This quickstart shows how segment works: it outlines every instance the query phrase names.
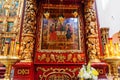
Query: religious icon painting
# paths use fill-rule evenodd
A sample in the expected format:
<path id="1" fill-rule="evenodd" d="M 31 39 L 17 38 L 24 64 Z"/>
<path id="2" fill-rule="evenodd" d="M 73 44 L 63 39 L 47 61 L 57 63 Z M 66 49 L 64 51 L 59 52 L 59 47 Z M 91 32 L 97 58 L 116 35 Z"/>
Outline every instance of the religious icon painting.
<path id="1" fill-rule="evenodd" d="M 51 19 L 43 19 L 42 34 L 42 38 L 41 49 L 44 50 L 79 50 L 79 35 L 78 22 L 78 18 L 66 18 L 63 23 L 59 22 L 60 21 L 53 18 L 49 18 Z"/>

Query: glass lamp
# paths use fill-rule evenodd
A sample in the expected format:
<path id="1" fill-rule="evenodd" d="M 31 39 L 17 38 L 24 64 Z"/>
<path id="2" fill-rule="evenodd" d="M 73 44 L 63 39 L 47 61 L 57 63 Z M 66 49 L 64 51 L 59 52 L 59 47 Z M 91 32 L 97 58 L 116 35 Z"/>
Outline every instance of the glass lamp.
<path id="1" fill-rule="evenodd" d="M 76 11 L 72 11 L 74 12 L 72 13 L 74 17 L 77 17 L 78 16 L 78 12 L 75 10 Z"/>
<path id="2" fill-rule="evenodd" d="M 44 13 L 45 18 L 48 19 L 50 15 L 50 13 L 48 11 Z"/>

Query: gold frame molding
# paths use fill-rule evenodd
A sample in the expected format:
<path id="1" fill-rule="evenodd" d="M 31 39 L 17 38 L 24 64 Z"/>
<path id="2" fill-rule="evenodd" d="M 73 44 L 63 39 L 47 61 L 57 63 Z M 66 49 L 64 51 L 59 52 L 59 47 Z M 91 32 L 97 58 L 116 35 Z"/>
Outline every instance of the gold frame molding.
<path id="1" fill-rule="evenodd" d="M 40 21 L 38 22 L 37 22 L 39 27 L 38 31 L 38 35 L 36 35 L 40 37 L 36 37 L 41 39 L 38 39 L 37 43 L 38 41 L 38 43 L 36 47 L 37 47 L 37 52 L 45 52 L 50 53 L 48 52 L 61 53 L 67 53 L 65 52 L 72 53 L 84 53 L 84 35 L 83 32 L 84 34 L 83 27 L 83 19 L 82 21 L 83 16 L 81 10 L 80 11 L 81 6 L 70 5 L 68 5 L 72 7 L 67 7 L 64 9 L 70 9 L 71 10 L 78 9 L 79 16 L 78 17 L 78 26 L 79 32 L 78 30 L 79 38 L 78 36 L 79 40 L 78 38 L 79 42 L 78 41 L 79 45 L 79 49 L 77 50 L 41 50 L 41 43 L 42 39 L 41 41 L 42 35 L 42 27 L 40 27 L 44 24 L 42 22 L 43 16 L 43 12 L 41 12 L 45 10 L 44 9 L 48 8 L 48 5 L 44 4 L 41 4 L 41 8 L 40 9 L 42 10 L 39 11 L 38 9 L 39 15 L 40 16 L 37 21 Z M 57 5 L 55 6 L 54 4 L 52 7 L 50 3 L 50 8 L 55 9 L 57 7 L 58 7 L 59 9 L 60 5 Z M 65 5 L 61 5 L 62 6 L 63 6 Z M 83 44 L 81 44 L 82 42 Z"/>

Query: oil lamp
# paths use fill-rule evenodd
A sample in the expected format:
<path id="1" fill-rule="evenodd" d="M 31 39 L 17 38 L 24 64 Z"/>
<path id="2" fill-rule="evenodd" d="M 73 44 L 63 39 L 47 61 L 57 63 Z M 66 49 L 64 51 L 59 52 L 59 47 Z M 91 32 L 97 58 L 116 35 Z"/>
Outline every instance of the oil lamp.
<path id="1" fill-rule="evenodd" d="M 44 12 L 44 15 L 46 19 L 48 19 L 50 15 L 49 11 L 48 13 L 49 9 L 49 0 L 47 1 L 48 9 L 48 10 Z"/>
<path id="2" fill-rule="evenodd" d="M 75 18 L 76 16 L 77 18 L 78 14 L 77 10 L 74 10 L 72 14 Z M 76 2 L 76 0 L 74 0 L 74 4 L 77 5 Z"/>
<path id="3" fill-rule="evenodd" d="M 72 13 L 74 17 L 77 17 L 78 16 L 78 12 L 75 10 L 76 11 L 72 11 L 74 12 Z"/>
<path id="4" fill-rule="evenodd" d="M 64 16 L 62 15 L 60 15 L 59 18 L 60 23 L 63 23 L 64 21 Z"/>
<path id="5" fill-rule="evenodd" d="M 45 18 L 48 19 L 50 15 L 50 13 L 48 11 L 44 13 Z"/>

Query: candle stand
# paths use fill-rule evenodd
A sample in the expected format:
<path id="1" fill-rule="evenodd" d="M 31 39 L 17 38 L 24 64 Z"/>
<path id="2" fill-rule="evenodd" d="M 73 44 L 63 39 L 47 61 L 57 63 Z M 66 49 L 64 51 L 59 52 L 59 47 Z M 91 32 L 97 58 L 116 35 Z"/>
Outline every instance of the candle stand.
<path id="1" fill-rule="evenodd" d="M 20 60 L 20 58 L 16 56 L 0 56 L 0 62 L 5 65 L 6 69 L 5 76 L 4 80 L 11 80 L 10 77 L 12 66 L 14 64 L 18 61 Z"/>
<path id="2" fill-rule="evenodd" d="M 109 58 L 105 58 L 105 61 L 110 65 L 109 68 L 109 72 L 108 77 L 113 75 L 113 80 L 120 80 L 118 76 L 119 75 L 118 71 L 118 67 L 120 63 L 120 57 L 107 57 Z M 113 74 L 112 75 L 112 73 L 113 73 Z"/>
<path id="3" fill-rule="evenodd" d="M 113 80 L 120 80 L 119 76 L 118 78 L 119 74 L 118 71 L 118 67 L 120 63 L 120 49 L 119 51 L 120 45 L 117 43 L 113 44 L 112 41 L 111 37 L 109 40 L 109 43 L 106 44 L 105 51 L 105 56 L 104 60 L 109 64 L 109 72 L 108 77 L 111 76 L 113 76 Z"/>
<path id="4" fill-rule="evenodd" d="M 11 80 L 10 76 L 12 67 L 15 63 L 19 61 L 20 59 L 18 55 L 19 50 L 19 46 L 18 42 L 17 44 L 15 40 L 16 32 L 2 32 L 2 36 L 0 37 L 4 38 L 4 43 L 5 41 L 3 48 L 2 52 L 1 50 L 0 59 L 0 64 L 1 62 L 4 66 L 5 64 L 6 69 L 5 76 L 4 80 Z"/>

